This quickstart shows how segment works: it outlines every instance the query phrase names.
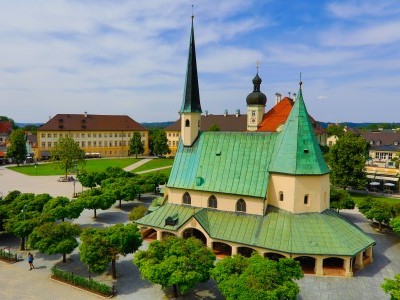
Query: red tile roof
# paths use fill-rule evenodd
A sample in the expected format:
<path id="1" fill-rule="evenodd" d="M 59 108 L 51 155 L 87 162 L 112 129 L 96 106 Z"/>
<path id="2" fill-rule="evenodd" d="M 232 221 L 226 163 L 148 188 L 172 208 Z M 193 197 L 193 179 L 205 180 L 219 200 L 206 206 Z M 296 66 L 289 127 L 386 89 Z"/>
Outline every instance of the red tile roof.
<path id="1" fill-rule="evenodd" d="M 0 121 L 0 133 L 11 133 L 12 129 L 12 125 L 11 121 L 7 121 L 3 120 L 4 121 Z"/>
<path id="2" fill-rule="evenodd" d="M 147 129 L 143 127 L 138 123 L 128 116 L 124 115 L 108 115 L 76 114 L 58 114 L 42 126 L 37 130 L 44 131 L 79 131 L 83 130 L 92 131 L 101 131 L 147 131 Z"/>
<path id="3" fill-rule="evenodd" d="M 273 132 L 277 131 L 278 127 L 286 122 L 286 120 L 290 113 L 294 103 L 291 98 L 285 97 L 266 113 L 265 113 L 262 121 L 259 125 L 258 131 Z"/>
<path id="4" fill-rule="evenodd" d="M 289 115 L 294 104 L 293 98 L 285 97 L 273 107 L 266 113 L 264 114 L 262 122 L 259 125 L 257 131 L 268 132 L 275 132 L 279 127 L 285 123 Z M 313 119 L 310 115 L 308 115 L 311 123 L 313 125 L 315 134 L 322 134 L 326 132 L 326 130 L 318 127 L 318 122 Z"/>

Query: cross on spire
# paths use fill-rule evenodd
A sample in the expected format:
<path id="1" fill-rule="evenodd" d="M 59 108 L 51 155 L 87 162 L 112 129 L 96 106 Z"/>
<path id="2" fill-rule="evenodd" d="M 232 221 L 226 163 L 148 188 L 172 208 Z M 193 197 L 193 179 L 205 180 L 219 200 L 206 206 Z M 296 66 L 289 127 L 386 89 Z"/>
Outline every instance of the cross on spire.
<path id="1" fill-rule="evenodd" d="M 261 61 L 259 60 L 256 61 L 257 74 L 258 74 L 258 70 L 261 63 Z"/>

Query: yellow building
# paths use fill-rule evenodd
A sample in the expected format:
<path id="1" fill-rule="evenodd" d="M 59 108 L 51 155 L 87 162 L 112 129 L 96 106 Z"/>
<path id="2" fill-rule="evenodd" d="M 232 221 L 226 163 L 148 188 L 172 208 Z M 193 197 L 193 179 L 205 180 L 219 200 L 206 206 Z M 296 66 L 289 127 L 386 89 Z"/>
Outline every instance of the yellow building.
<path id="1" fill-rule="evenodd" d="M 148 155 L 149 149 L 148 140 L 149 135 L 148 130 L 128 116 L 124 115 L 94 115 L 85 113 L 83 114 L 58 114 L 52 118 L 38 129 L 37 134 L 38 159 L 47 159 L 51 156 L 51 151 L 60 137 L 70 137 L 74 139 L 81 149 L 83 149 L 87 156 L 108 157 L 125 157 L 130 155 L 129 148 L 129 141 L 135 132 L 139 132 L 144 146 L 144 155 Z"/>

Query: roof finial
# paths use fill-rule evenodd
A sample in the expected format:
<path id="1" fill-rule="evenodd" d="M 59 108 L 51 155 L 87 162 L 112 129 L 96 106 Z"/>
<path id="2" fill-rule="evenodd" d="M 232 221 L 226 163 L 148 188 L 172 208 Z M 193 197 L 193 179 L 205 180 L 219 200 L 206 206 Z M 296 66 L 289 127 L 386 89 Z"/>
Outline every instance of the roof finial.
<path id="1" fill-rule="evenodd" d="M 258 74 L 258 70 L 261 63 L 261 61 L 259 60 L 256 61 L 257 74 Z"/>
<path id="2" fill-rule="evenodd" d="M 192 3 L 192 16 L 191 17 L 193 21 L 194 18 L 194 6 Z"/>
<path id="3" fill-rule="evenodd" d="M 302 78 L 301 80 L 302 74 L 300 71 L 300 83 L 299 81 L 300 88 L 301 90 L 302 82 Z"/>

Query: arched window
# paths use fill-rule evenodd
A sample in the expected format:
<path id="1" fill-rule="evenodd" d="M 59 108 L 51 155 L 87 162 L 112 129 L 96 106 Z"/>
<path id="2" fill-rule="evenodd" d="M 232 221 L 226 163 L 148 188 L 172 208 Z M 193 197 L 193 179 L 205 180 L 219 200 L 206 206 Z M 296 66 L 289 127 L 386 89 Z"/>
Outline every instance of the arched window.
<path id="1" fill-rule="evenodd" d="M 282 191 L 280 191 L 279 194 L 279 200 L 282 201 L 284 200 L 284 195 Z"/>
<path id="2" fill-rule="evenodd" d="M 189 193 L 187 192 L 185 192 L 183 196 L 183 204 L 187 204 L 190 205 L 191 203 L 191 197 Z"/>
<path id="3" fill-rule="evenodd" d="M 213 195 L 211 195 L 208 200 L 208 207 L 213 208 L 217 208 L 217 200 L 215 196 Z"/>
<path id="4" fill-rule="evenodd" d="M 309 196 L 307 193 L 304 197 L 304 203 L 305 205 L 309 205 Z"/>
<path id="5" fill-rule="evenodd" d="M 243 199 L 239 199 L 236 204 L 236 211 L 241 212 L 246 212 L 246 204 L 244 200 Z"/>
<path id="6" fill-rule="evenodd" d="M 185 127 L 190 127 L 190 122 L 187 118 L 185 121 Z"/>

